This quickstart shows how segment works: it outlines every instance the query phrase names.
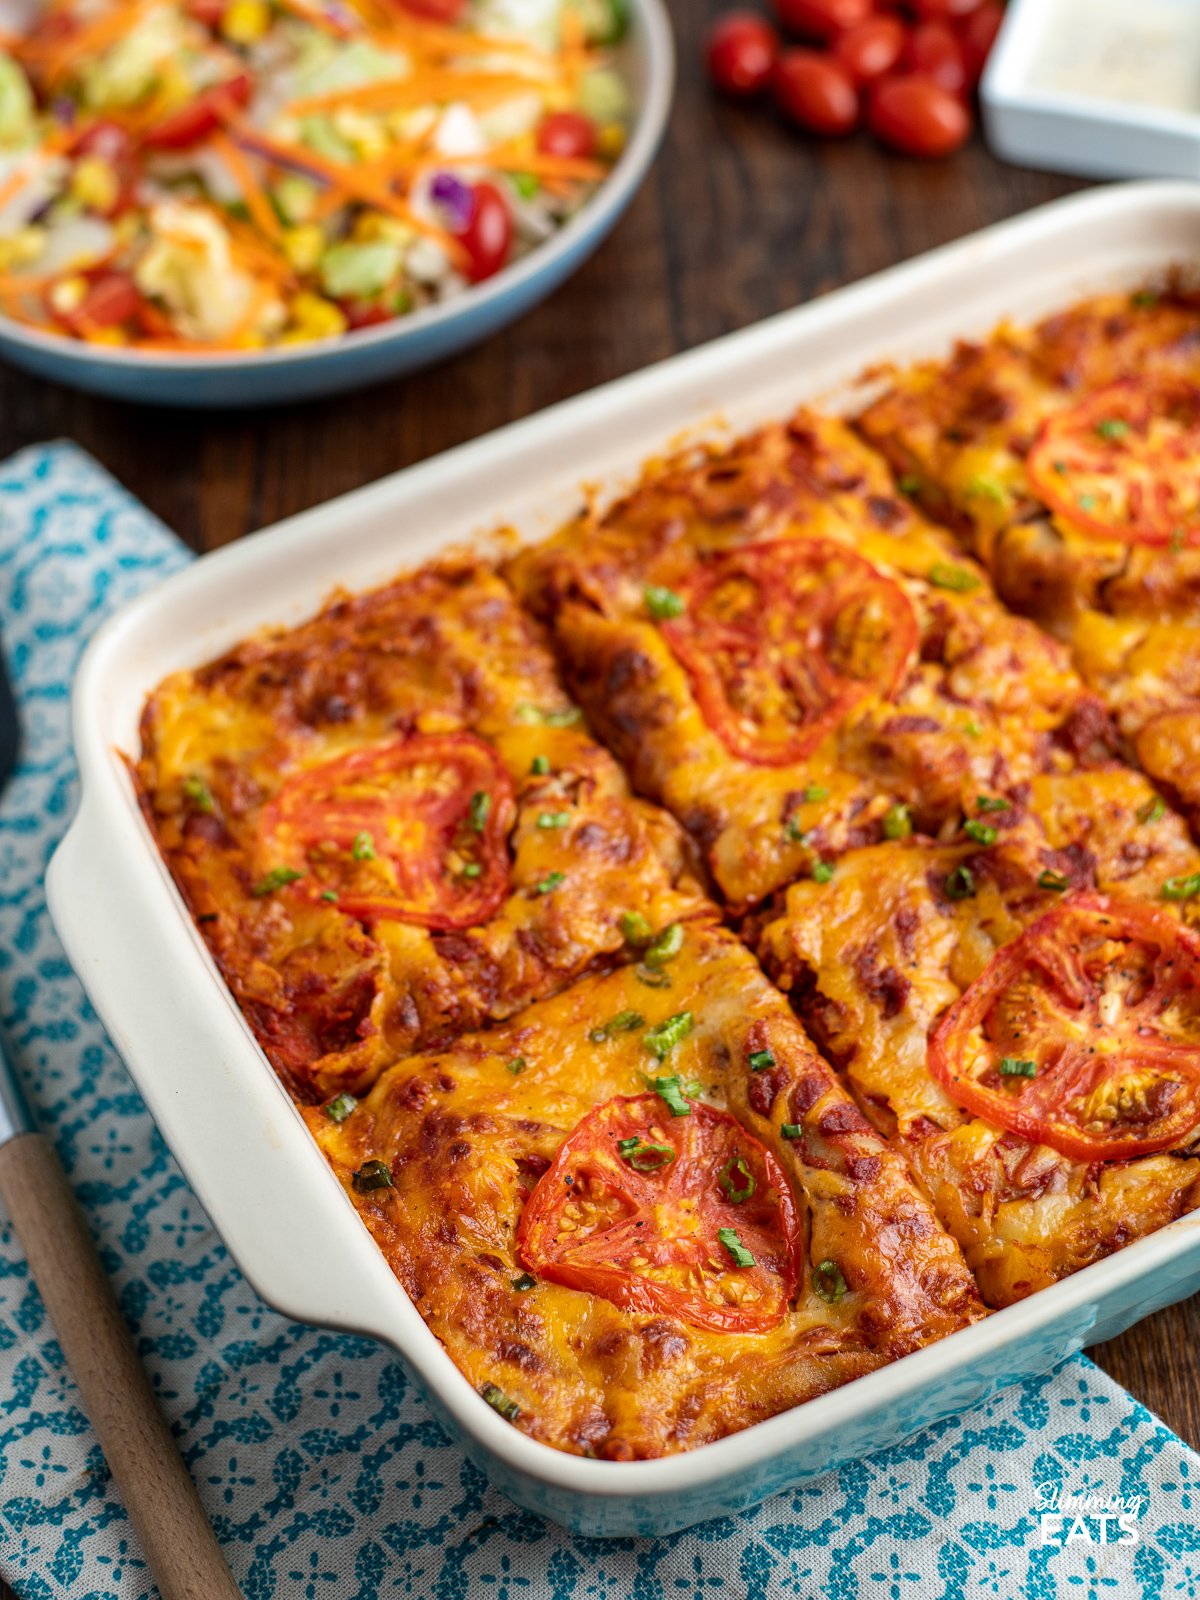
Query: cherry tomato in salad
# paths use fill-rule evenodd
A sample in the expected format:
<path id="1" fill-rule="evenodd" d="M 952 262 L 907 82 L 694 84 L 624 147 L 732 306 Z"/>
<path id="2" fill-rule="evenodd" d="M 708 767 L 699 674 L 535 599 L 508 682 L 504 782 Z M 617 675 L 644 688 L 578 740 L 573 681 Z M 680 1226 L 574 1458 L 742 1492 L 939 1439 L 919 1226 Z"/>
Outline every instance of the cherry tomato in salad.
<path id="1" fill-rule="evenodd" d="M 764 19 L 752 13 L 736 11 L 719 18 L 709 34 L 706 47 L 707 68 L 712 81 L 722 93 L 735 98 L 746 98 L 759 94 L 768 86 L 779 57 L 780 45 L 777 33 Z"/>
<path id="2" fill-rule="evenodd" d="M 450 24 L 458 21 L 466 8 L 466 0 L 399 0 L 399 9 L 418 16 L 435 23 Z"/>
<path id="3" fill-rule="evenodd" d="M 861 87 L 890 72 L 899 60 L 905 43 L 905 29 L 897 16 L 876 16 L 841 34 L 834 43 L 833 53 L 857 85 Z"/>
<path id="4" fill-rule="evenodd" d="M 458 237 L 468 256 L 467 275 L 471 282 L 476 283 L 491 277 L 505 265 L 513 241 L 513 224 L 507 202 L 495 186 L 487 182 L 481 182 L 472 186 L 474 202 L 470 218 Z"/>
<path id="5" fill-rule="evenodd" d="M 142 298 L 131 276 L 122 272 L 102 271 L 90 280 L 87 291 L 79 305 L 70 311 L 58 310 L 54 304 L 53 287 L 46 294 L 45 305 L 54 320 L 80 337 L 96 329 L 118 327 L 137 315 L 142 304 Z"/>
<path id="6" fill-rule="evenodd" d="M 1005 12 L 1000 0 L 986 0 L 959 25 L 959 37 L 967 70 L 969 87 L 974 89 L 980 80 L 989 55 L 1003 23 Z"/>
<path id="7" fill-rule="evenodd" d="M 188 15 L 203 26 L 214 30 L 219 27 L 225 11 L 227 0 L 188 0 L 186 7 Z"/>
<path id="8" fill-rule="evenodd" d="M 541 154 L 570 159 L 587 159 L 594 155 L 597 142 L 597 127 L 590 117 L 576 111 L 563 111 L 546 114 L 538 127 L 536 139 L 537 149 Z"/>
<path id="9" fill-rule="evenodd" d="M 859 121 L 860 107 L 855 83 L 844 66 L 832 55 L 810 50 L 794 50 L 784 53 L 776 70 L 774 81 L 775 99 L 785 116 L 807 130 L 827 136 L 838 136 L 851 132 Z"/>
<path id="10" fill-rule="evenodd" d="M 968 91 L 969 77 L 965 56 L 958 37 L 948 24 L 940 21 L 931 21 L 919 24 L 911 30 L 902 52 L 901 63 L 904 70 L 930 78 L 949 93 L 961 97 Z"/>
<path id="11" fill-rule="evenodd" d="M 191 147 L 221 127 L 223 111 L 245 106 L 251 95 L 252 84 L 248 73 L 239 73 L 205 90 L 192 101 L 150 127 L 143 137 L 143 143 L 152 149 L 175 150 Z"/>
<path id="12" fill-rule="evenodd" d="M 868 106 L 868 126 L 883 143 L 905 154 L 927 158 L 945 157 L 960 148 L 970 136 L 973 120 L 970 111 L 961 99 L 945 90 L 932 79 L 916 74 L 910 76 L 885 78 L 872 88 Z"/>
<path id="13" fill-rule="evenodd" d="M 787 31 L 812 40 L 830 42 L 843 32 L 860 25 L 870 18 L 875 9 L 874 0 L 774 0 L 774 8 L 780 24 Z"/>

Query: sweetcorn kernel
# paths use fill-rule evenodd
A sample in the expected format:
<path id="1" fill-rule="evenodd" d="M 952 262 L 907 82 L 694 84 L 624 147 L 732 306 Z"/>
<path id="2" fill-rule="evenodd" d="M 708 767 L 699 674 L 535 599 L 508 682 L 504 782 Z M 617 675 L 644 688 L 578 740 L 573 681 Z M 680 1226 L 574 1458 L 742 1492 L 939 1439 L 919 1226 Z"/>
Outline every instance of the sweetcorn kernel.
<path id="1" fill-rule="evenodd" d="M 77 275 L 62 279 L 50 289 L 48 298 L 52 309 L 58 314 L 69 314 L 77 310 L 85 298 L 88 288 L 87 281 L 81 276 Z"/>
<path id="2" fill-rule="evenodd" d="M 69 194 L 86 208 L 102 214 L 111 211 L 116 204 L 120 191 L 120 183 L 115 169 L 111 163 L 96 155 L 85 155 L 76 163 L 71 175 L 69 186 Z"/>
<path id="3" fill-rule="evenodd" d="M 623 153 L 627 140 L 627 130 L 621 123 L 609 123 L 600 128 L 597 137 L 597 150 L 601 157 L 612 160 L 616 159 Z"/>
<path id="4" fill-rule="evenodd" d="M 307 291 L 302 291 L 293 298 L 290 307 L 290 324 L 280 338 L 281 343 L 299 343 L 335 336 L 345 331 L 348 325 L 345 316 L 335 304 Z"/>
<path id="5" fill-rule="evenodd" d="M 0 270 L 6 270 L 31 264 L 43 253 L 47 239 L 46 229 L 35 226 L 28 226 L 18 230 L 10 237 L 0 239 Z"/>
<path id="6" fill-rule="evenodd" d="M 295 271 L 305 273 L 313 271 L 318 264 L 325 247 L 324 232 L 318 224 L 305 224 L 284 230 L 282 242 L 287 259 Z"/>
<path id="7" fill-rule="evenodd" d="M 233 43 L 245 46 L 255 43 L 264 37 L 269 29 L 271 21 L 271 10 L 265 0 L 233 0 L 222 15 L 220 26 L 222 34 Z"/>

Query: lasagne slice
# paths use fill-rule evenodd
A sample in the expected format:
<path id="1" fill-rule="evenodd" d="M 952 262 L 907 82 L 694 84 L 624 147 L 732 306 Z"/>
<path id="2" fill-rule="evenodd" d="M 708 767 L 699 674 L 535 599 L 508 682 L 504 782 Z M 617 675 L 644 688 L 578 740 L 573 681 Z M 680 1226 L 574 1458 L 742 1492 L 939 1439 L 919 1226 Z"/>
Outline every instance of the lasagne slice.
<path id="1" fill-rule="evenodd" d="M 415 1305 L 479 1393 L 522 1430 L 561 1449 L 613 1459 L 652 1457 L 691 1448 L 784 1410 L 970 1323 L 983 1309 L 957 1246 L 938 1224 L 901 1158 L 878 1136 L 809 1042 L 784 999 L 732 935 L 693 924 L 651 987 L 633 967 L 586 978 L 509 1022 L 391 1066 L 356 1107 L 345 1096 L 304 1114 L 345 1188 Z"/>
<path id="2" fill-rule="evenodd" d="M 303 1100 L 363 1087 L 392 1059 L 504 1016 L 564 986 L 595 963 L 643 955 L 682 920 L 710 912 L 686 865 L 682 836 L 669 817 L 631 796 L 623 773 L 590 735 L 556 679 L 551 659 L 504 584 L 479 561 L 435 564 L 373 593 L 338 599 L 303 626 L 246 642 L 205 667 L 169 678 L 147 703 L 138 776 L 146 810 L 164 856 L 239 1004 L 286 1085 Z"/>
<path id="3" fill-rule="evenodd" d="M 878 1129 L 904 1152 L 942 1222 L 961 1244 L 986 1302 L 994 1308 L 1018 1300 L 1176 1218 L 1200 1200 L 1200 942 L 1169 896 L 1200 864 L 1179 817 L 1146 804 L 1155 797 L 1141 776 L 1115 769 L 1089 776 L 1090 803 L 1075 779 L 1035 786 L 1031 808 L 996 810 L 984 795 L 974 809 L 975 835 L 940 845 L 921 839 L 858 851 L 843 859 L 830 883 L 797 883 L 758 939 L 762 958 Z"/>
<path id="4" fill-rule="evenodd" d="M 713 880 L 733 909 L 748 907 L 801 874 L 824 875 L 838 854 L 912 829 L 935 833 L 959 816 L 965 795 L 982 787 L 1005 793 L 1061 760 L 1091 759 L 1102 725 L 1061 647 L 999 605 L 979 569 L 956 554 L 952 542 L 897 497 L 885 464 L 838 421 L 804 413 L 722 449 L 692 451 L 648 469 L 637 489 L 602 515 L 590 512 L 551 541 L 517 555 L 507 572 L 523 599 L 549 623 L 568 678 L 601 735 L 624 763 L 636 787 L 674 812 L 704 852 Z"/>
<path id="5" fill-rule="evenodd" d="M 1107 703 L 1130 750 L 1200 821 L 1200 302 L 1192 295 L 1142 293 L 1089 300 L 1030 329 L 1002 328 L 985 343 L 960 346 L 946 363 L 927 363 L 896 374 L 887 392 L 859 418 L 863 434 L 887 456 L 905 488 L 954 528 L 989 569 L 1001 597 L 1067 642 L 1086 681 Z"/>

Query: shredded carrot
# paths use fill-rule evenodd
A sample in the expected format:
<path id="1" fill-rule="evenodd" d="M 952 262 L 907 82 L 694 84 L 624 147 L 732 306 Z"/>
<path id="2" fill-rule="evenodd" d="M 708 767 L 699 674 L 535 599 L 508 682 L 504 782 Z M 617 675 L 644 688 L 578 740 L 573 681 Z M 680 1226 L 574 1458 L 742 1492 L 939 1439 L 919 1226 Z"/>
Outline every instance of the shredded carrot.
<path id="1" fill-rule="evenodd" d="M 253 172 L 250 164 L 241 148 L 222 130 L 211 135 L 212 147 L 224 162 L 237 184 L 253 221 L 267 238 L 277 242 L 282 239 L 282 230 L 274 209 Z"/>
<path id="2" fill-rule="evenodd" d="M 47 83 L 52 88 L 77 64 L 103 52 L 131 31 L 158 0 L 120 0 L 114 8 L 80 31 L 44 42 L 31 53 L 45 58 Z"/>
<path id="3" fill-rule="evenodd" d="M 317 6 L 309 6 L 305 0 L 278 0 L 281 8 L 290 12 L 301 20 L 320 30 L 341 38 L 347 37 L 353 30 L 328 15 Z"/>

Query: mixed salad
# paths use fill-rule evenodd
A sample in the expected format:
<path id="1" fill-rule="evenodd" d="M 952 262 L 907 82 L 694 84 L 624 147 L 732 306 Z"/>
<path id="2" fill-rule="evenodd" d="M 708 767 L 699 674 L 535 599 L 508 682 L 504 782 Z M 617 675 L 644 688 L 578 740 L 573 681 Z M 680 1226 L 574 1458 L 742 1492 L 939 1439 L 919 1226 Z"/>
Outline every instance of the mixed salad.
<path id="1" fill-rule="evenodd" d="M 22 17 L 5 1 L 10 29 L 0 38 L 0 313 L 69 338 L 148 350 L 229 351 L 302 343 L 397 318 L 488 278 L 551 235 L 601 183 L 625 144 L 628 97 L 609 52 L 625 30 L 625 0 L 51 0 Z"/>

